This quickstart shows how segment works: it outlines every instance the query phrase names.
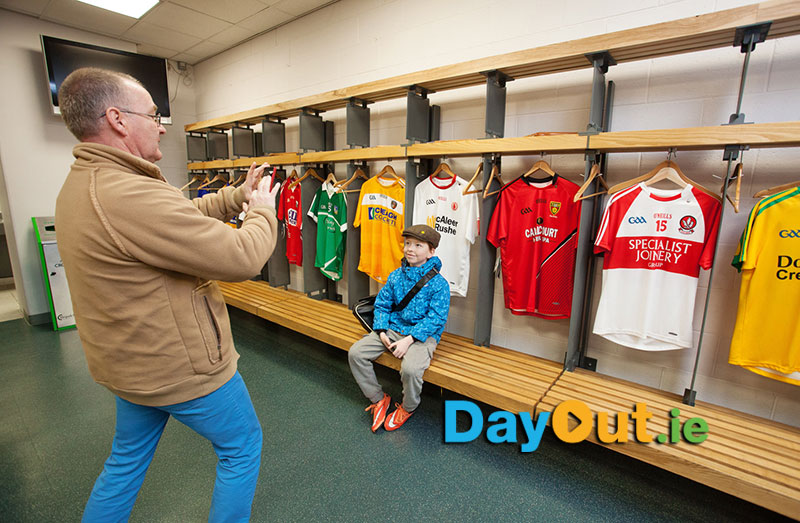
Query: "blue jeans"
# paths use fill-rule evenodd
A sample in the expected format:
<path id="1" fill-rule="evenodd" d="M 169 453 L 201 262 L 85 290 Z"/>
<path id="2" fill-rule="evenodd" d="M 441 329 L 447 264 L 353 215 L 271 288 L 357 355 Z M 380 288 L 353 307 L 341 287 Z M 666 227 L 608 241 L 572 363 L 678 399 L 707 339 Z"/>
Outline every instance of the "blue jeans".
<path id="1" fill-rule="evenodd" d="M 227 383 L 214 392 L 203 397 L 177 404 L 158 407 L 141 406 L 117 397 L 116 429 L 111 454 L 105 463 L 103 471 L 97 479 L 83 515 L 83 522 L 115 522 L 127 521 L 167 421 L 172 416 L 210 441 L 218 457 L 215 484 L 209 518 L 210 523 L 248 521 L 260 467 L 262 440 L 261 426 L 242 378 L 238 371 Z"/>

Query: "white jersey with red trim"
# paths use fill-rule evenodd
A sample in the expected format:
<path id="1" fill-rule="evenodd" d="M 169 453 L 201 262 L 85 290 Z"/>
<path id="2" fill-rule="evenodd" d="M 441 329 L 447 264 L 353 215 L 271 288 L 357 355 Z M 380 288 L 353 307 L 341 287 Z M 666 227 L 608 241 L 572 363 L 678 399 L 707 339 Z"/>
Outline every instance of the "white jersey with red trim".
<path id="1" fill-rule="evenodd" d="M 413 224 L 427 224 L 440 233 L 441 237 L 439 245 L 435 250 L 442 263 L 441 274 L 448 281 L 452 295 L 466 296 L 468 287 L 470 268 L 470 248 L 479 232 L 478 222 L 479 210 L 477 194 L 462 195 L 467 182 L 460 178 L 436 179 L 429 177 L 416 185 L 413 212 Z"/>
<path id="2" fill-rule="evenodd" d="M 643 350 L 667 350 L 691 347 L 694 306 L 700 268 L 709 269 L 712 265 L 721 206 L 719 201 L 688 184 L 683 190 L 658 190 L 641 183 L 611 196 L 607 204 L 595 244 L 595 253 L 604 252 L 602 292 L 593 332 L 619 344 Z"/>

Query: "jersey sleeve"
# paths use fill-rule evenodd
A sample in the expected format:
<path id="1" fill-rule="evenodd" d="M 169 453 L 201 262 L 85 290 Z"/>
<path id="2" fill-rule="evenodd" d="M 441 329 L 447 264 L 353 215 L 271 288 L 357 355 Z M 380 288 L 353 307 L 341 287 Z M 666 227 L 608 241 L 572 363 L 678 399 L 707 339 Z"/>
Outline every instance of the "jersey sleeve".
<path id="1" fill-rule="evenodd" d="M 287 190 L 288 184 L 283 184 L 280 190 L 278 201 L 277 217 L 280 221 L 285 219 L 285 201 L 287 194 Z"/>
<path id="2" fill-rule="evenodd" d="M 705 238 L 703 250 L 698 264 L 705 270 L 709 270 L 713 263 L 719 226 L 721 205 L 715 198 L 708 197 L 707 202 L 703 204 L 702 209 L 705 227 Z"/>
<path id="3" fill-rule="evenodd" d="M 313 219 L 315 223 L 318 222 L 318 215 L 320 202 L 321 200 L 320 195 L 320 191 L 317 191 L 315 194 L 309 210 L 308 212 L 308 216 Z"/>
<path id="4" fill-rule="evenodd" d="M 470 243 L 474 243 L 475 240 L 479 233 L 479 207 L 477 194 L 471 194 L 466 196 L 467 209 L 466 216 L 467 223 L 466 234 L 466 238 Z"/>
<path id="5" fill-rule="evenodd" d="M 754 268 L 755 264 L 752 260 L 753 259 L 752 252 L 755 248 L 752 244 L 752 235 L 755 224 L 756 217 L 758 214 L 760 206 L 762 202 L 758 202 L 756 206 L 750 212 L 747 223 L 741 235 L 736 253 L 732 261 L 732 265 L 740 272 L 744 269 Z"/>
<path id="6" fill-rule="evenodd" d="M 340 224 L 340 231 L 344 233 L 348 229 L 347 222 L 347 202 L 345 197 L 343 193 L 339 193 L 341 194 L 339 212 L 337 218 Z"/>
<path id="7" fill-rule="evenodd" d="M 508 206 L 509 202 L 508 195 L 501 193 L 500 200 L 497 205 L 491 219 L 487 235 L 487 240 L 496 247 L 500 247 L 503 240 L 507 237 L 508 229 Z"/>
<path id="8" fill-rule="evenodd" d="M 359 227 L 361 224 L 361 214 L 363 206 L 363 201 L 365 194 L 365 188 L 366 184 L 367 183 L 363 184 L 359 193 L 357 205 L 356 213 L 354 218 L 353 227 Z"/>
<path id="9" fill-rule="evenodd" d="M 412 224 L 419 224 L 426 223 L 426 217 L 423 211 L 424 196 L 422 186 L 421 184 L 416 186 L 414 196 L 412 219 Z"/>

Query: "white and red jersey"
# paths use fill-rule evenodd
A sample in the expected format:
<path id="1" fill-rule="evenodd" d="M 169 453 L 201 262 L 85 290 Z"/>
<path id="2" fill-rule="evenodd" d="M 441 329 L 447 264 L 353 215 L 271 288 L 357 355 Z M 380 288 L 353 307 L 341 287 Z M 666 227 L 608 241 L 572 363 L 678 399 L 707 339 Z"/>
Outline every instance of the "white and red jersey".
<path id="1" fill-rule="evenodd" d="M 302 237 L 301 189 L 300 184 L 296 184 L 293 189 L 289 189 L 290 182 L 284 183 L 280 193 L 277 217 L 281 220 L 284 220 L 286 233 L 286 254 L 289 263 L 302 267 L 303 252 Z"/>
<path id="2" fill-rule="evenodd" d="M 448 281 L 452 295 L 466 296 L 468 287 L 470 268 L 470 248 L 478 234 L 479 204 L 477 194 L 462 194 L 467 182 L 457 177 L 446 179 L 428 177 L 416 186 L 413 211 L 413 224 L 427 224 L 440 233 L 441 238 L 435 254 L 439 257 L 442 263 L 441 274 Z"/>
<path id="3" fill-rule="evenodd" d="M 658 190 L 641 183 L 613 195 L 607 203 L 595 245 L 595 253 L 604 253 L 602 292 L 593 332 L 619 344 L 643 350 L 665 350 L 692 347 L 692 321 L 700 267 L 708 270 L 712 265 L 721 206 L 719 201 L 688 184 L 683 190 Z"/>
<path id="4" fill-rule="evenodd" d="M 487 240 L 501 249 L 501 255 L 505 305 L 513 314 L 531 315 L 548 319 L 561 319 L 570 317 L 580 205 L 572 200 L 579 187 L 565 178 L 557 177 L 554 182 L 534 183 L 524 178 L 519 178 L 503 189 L 489 226 Z"/>

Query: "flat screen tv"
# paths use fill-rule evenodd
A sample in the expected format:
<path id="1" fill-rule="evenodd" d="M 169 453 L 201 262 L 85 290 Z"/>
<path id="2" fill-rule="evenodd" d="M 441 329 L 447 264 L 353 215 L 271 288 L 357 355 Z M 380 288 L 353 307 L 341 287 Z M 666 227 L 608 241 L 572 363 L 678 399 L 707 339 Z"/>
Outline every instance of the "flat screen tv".
<path id="1" fill-rule="evenodd" d="M 60 114 L 57 95 L 61 83 L 74 70 L 83 67 L 97 67 L 126 73 L 138 79 L 150 93 L 162 117 L 162 123 L 171 124 L 171 118 L 167 80 L 167 65 L 165 59 L 144 55 L 41 35 L 41 40 L 46 70 L 49 82 L 50 100 L 55 114 Z"/>

